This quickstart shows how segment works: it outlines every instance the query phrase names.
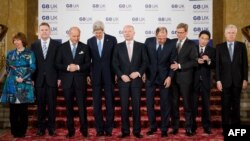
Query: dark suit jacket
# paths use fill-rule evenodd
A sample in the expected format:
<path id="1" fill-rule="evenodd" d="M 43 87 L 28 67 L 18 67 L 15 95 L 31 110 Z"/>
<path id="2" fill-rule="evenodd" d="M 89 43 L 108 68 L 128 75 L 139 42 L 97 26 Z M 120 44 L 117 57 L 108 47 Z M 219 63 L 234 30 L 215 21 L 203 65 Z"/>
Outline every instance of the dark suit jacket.
<path id="1" fill-rule="evenodd" d="M 181 49 L 176 58 L 177 64 L 178 62 L 181 66 L 181 69 L 178 69 L 175 74 L 176 79 L 175 79 L 178 84 L 189 84 L 193 82 L 193 75 L 194 67 L 198 66 L 197 65 L 197 61 L 198 55 L 196 49 L 196 47 L 195 43 L 187 38 L 183 44 Z M 177 40 L 179 39 L 173 39 L 173 42 L 176 47 Z"/>
<path id="2" fill-rule="evenodd" d="M 35 86 L 37 87 L 41 87 L 44 82 L 44 77 L 46 80 L 46 84 L 47 84 L 52 87 L 56 87 L 57 85 L 58 74 L 57 71 L 55 63 L 56 58 L 56 54 L 58 49 L 60 45 L 60 43 L 52 39 L 50 39 L 50 42 L 48 48 L 46 59 L 44 59 L 41 43 L 41 41 L 40 39 L 36 41 L 31 45 L 31 49 L 34 53 L 36 57 L 36 65 L 37 67 L 36 72 L 35 72 L 33 77 L 35 81 Z"/>
<path id="3" fill-rule="evenodd" d="M 145 45 L 141 43 L 134 41 L 132 59 L 130 63 L 125 40 L 124 42 L 119 43 L 115 48 L 113 55 L 113 57 L 112 64 L 115 72 L 118 77 L 118 85 L 124 87 L 125 85 L 125 87 L 129 86 L 129 83 L 126 83 L 121 80 L 121 76 L 124 75 L 128 75 L 128 76 L 133 72 L 139 72 L 141 76 L 143 75 L 147 67 L 148 61 Z M 131 82 L 131 86 L 134 87 L 141 87 L 142 83 L 142 82 L 141 78 L 138 77 Z"/>
<path id="4" fill-rule="evenodd" d="M 231 61 L 227 45 L 227 42 L 222 43 L 217 45 L 216 48 L 216 77 L 217 81 L 221 81 L 223 87 L 230 87 L 233 83 L 233 86 L 238 87 L 242 87 L 242 84 L 243 80 L 248 80 L 248 65 L 247 52 L 245 44 L 241 42 L 236 41 L 235 43 L 234 41 L 234 48 L 233 59 L 232 63 Z"/>
<path id="5" fill-rule="evenodd" d="M 169 76 L 172 78 L 174 74 L 174 70 L 170 69 L 171 62 L 172 63 L 176 57 L 177 54 L 175 46 L 172 44 L 170 39 L 167 39 L 166 44 L 165 42 L 162 52 L 161 50 L 161 54 L 159 62 L 157 64 L 157 58 L 156 43 L 157 41 L 155 37 L 149 37 L 151 38 L 147 38 L 145 42 L 147 53 L 149 61 L 149 64 L 146 71 L 147 80 L 148 80 L 153 83 L 154 83 L 155 80 L 159 81 L 160 84 L 163 84 L 165 79 Z M 157 73 L 158 71 L 158 75 Z"/>
<path id="6" fill-rule="evenodd" d="M 60 71 L 60 78 L 62 81 L 62 86 L 64 89 L 69 88 L 70 88 L 74 80 L 76 87 L 81 89 L 83 88 L 83 84 L 86 83 L 86 76 L 89 70 L 90 66 L 89 48 L 88 47 L 87 45 L 81 42 L 78 42 L 78 46 L 77 46 L 75 58 L 73 58 L 69 40 L 68 42 L 63 43 L 59 50 L 57 54 L 56 61 L 56 65 L 57 67 Z M 67 71 L 67 69 L 68 65 L 73 64 L 71 63 L 79 65 L 80 69 L 80 70 L 75 72 L 71 72 Z"/>
<path id="7" fill-rule="evenodd" d="M 207 46 L 204 51 L 203 55 L 207 55 L 211 60 L 211 62 L 209 66 L 207 62 L 206 62 L 203 64 L 198 64 L 198 65 L 195 69 L 195 76 L 194 78 L 195 84 L 194 86 L 196 89 L 199 88 L 200 79 L 202 79 L 202 81 L 201 81 L 207 90 L 210 90 L 211 88 L 211 69 L 215 68 L 215 49 L 213 47 Z M 199 55 L 199 46 L 196 46 L 197 52 Z"/>
<path id="8" fill-rule="evenodd" d="M 104 34 L 104 40 L 103 45 L 102 56 L 100 57 L 97 44 L 97 40 L 95 36 L 91 37 L 93 38 L 88 39 L 87 44 L 89 46 L 90 50 L 90 56 L 92 60 L 91 66 L 91 70 L 92 84 L 95 85 L 99 85 L 103 82 L 109 85 L 114 84 L 114 73 L 112 69 L 112 58 L 114 47 L 115 47 L 117 43 L 117 39 L 113 36 L 106 34 Z M 101 75 L 104 79 L 102 82 L 101 79 Z"/>

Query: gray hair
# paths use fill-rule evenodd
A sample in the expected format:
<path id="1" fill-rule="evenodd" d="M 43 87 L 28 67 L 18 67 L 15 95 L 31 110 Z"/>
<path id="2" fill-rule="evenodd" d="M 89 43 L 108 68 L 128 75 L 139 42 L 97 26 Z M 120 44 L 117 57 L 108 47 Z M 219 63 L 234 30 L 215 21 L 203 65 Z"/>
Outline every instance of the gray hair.
<path id="1" fill-rule="evenodd" d="M 229 29 L 235 29 L 235 30 L 237 34 L 237 27 L 235 25 L 231 24 L 227 25 L 225 28 L 225 32 Z"/>
<path id="2" fill-rule="evenodd" d="M 93 32 L 98 31 L 96 30 L 100 30 L 104 31 L 104 23 L 101 21 L 96 21 L 95 23 L 94 21 L 93 28 Z"/>

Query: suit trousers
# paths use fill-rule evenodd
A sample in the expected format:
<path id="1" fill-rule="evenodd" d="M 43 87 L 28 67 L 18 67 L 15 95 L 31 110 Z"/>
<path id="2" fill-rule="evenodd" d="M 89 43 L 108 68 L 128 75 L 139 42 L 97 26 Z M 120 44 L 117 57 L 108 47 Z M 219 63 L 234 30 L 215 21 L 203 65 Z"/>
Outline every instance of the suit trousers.
<path id="1" fill-rule="evenodd" d="M 141 132 L 141 126 L 140 107 L 141 89 L 141 87 L 119 87 L 120 98 L 121 102 L 121 111 L 122 129 L 122 133 L 128 134 L 130 133 L 129 116 L 129 97 L 131 97 L 133 122 L 133 133 L 136 134 Z"/>
<path id="2" fill-rule="evenodd" d="M 38 104 L 38 129 L 43 131 L 47 128 L 52 131 L 55 130 L 55 126 L 56 110 L 56 103 L 57 89 L 56 87 L 52 87 L 47 84 L 45 79 L 44 79 L 42 87 L 36 87 L 37 96 Z M 46 112 L 46 104 L 48 107 L 48 112 Z M 46 115 L 48 115 L 48 120 L 46 123 Z"/>
<path id="3" fill-rule="evenodd" d="M 63 89 L 64 98 L 65 98 L 66 107 L 67 113 L 66 111 L 67 117 L 67 124 L 68 132 L 71 133 L 75 133 L 74 122 L 74 109 L 73 111 L 74 103 L 74 96 L 76 99 L 76 103 L 77 103 L 80 120 L 80 132 L 82 133 L 87 132 L 88 123 L 87 122 L 87 117 L 86 102 L 86 98 L 87 94 L 86 90 L 86 86 L 82 86 L 84 87 L 80 89 L 75 87 L 76 83 L 75 85 L 76 81 L 75 83 L 74 80 L 71 87 L 67 89 Z"/>

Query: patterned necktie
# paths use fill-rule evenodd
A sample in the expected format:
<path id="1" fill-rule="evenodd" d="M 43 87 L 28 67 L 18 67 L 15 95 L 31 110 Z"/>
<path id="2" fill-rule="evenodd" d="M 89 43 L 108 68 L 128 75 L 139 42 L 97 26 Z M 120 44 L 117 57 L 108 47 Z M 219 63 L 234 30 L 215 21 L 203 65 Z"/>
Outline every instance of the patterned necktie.
<path id="1" fill-rule="evenodd" d="M 229 43 L 229 51 L 231 62 L 233 59 L 233 43 Z"/>
<path id="2" fill-rule="evenodd" d="M 47 49 L 46 43 L 48 42 L 43 42 L 42 48 L 43 52 L 44 60 L 46 58 L 48 47 Z"/>
<path id="3" fill-rule="evenodd" d="M 129 59 L 131 62 L 132 57 L 132 53 L 131 44 L 132 43 L 128 42 L 127 47 Z"/>
<path id="4" fill-rule="evenodd" d="M 177 44 L 177 49 L 178 53 L 179 53 L 182 47 L 181 45 L 182 41 L 183 40 L 179 40 L 179 42 Z"/>
<path id="5" fill-rule="evenodd" d="M 203 55 L 204 51 L 203 50 L 205 49 L 201 48 L 200 53 L 200 55 L 199 53 L 200 57 Z"/>
<path id="6" fill-rule="evenodd" d="M 75 58 L 76 50 L 77 46 L 76 48 L 76 44 L 73 44 L 73 47 L 72 52 L 73 58 Z"/>
<path id="7" fill-rule="evenodd" d="M 98 49 L 100 57 L 102 56 L 102 47 L 101 40 L 98 40 Z"/>

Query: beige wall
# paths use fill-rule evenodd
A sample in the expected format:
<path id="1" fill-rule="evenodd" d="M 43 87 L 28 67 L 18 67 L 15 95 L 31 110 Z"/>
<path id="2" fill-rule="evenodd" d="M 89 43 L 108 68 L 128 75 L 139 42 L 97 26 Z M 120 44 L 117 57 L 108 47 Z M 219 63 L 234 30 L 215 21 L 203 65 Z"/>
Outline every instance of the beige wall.
<path id="1" fill-rule="evenodd" d="M 0 23 L 1 23 L 8 26 L 9 28 L 7 33 L 7 37 L 8 41 L 7 40 L 8 49 L 14 49 L 11 39 L 13 35 L 14 34 L 19 31 L 22 32 L 27 33 L 27 0 L 0 0 L 0 6 L 1 10 L 0 15 Z"/>
<path id="2" fill-rule="evenodd" d="M 37 21 L 38 9 L 38 0 L 0 0 L 0 5 L 1 9 L 0 16 L 0 23 L 7 24 L 9 28 L 8 35 L 8 40 L 9 49 L 13 48 L 10 40 L 12 35 L 17 31 L 21 31 L 27 34 L 28 39 L 29 43 L 34 41 L 37 37 L 36 34 L 37 30 L 37 26 L 38 20 Z M 250 16 L 249 12 L 250 2 L 249 0 L 213 0 L 213 33 L 214 45 L 224 41 L 224 29 L 227 24 L 235 24 L 239 30 L 237 38 L 238 40 L 242 41 L 242 35 L 240 29 L 245 26 L 250 24 Z"/>

